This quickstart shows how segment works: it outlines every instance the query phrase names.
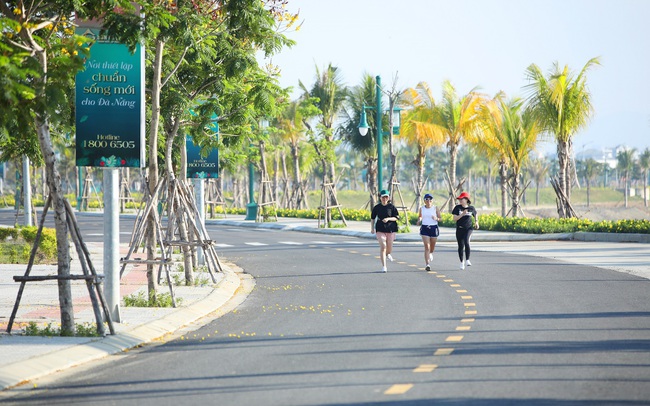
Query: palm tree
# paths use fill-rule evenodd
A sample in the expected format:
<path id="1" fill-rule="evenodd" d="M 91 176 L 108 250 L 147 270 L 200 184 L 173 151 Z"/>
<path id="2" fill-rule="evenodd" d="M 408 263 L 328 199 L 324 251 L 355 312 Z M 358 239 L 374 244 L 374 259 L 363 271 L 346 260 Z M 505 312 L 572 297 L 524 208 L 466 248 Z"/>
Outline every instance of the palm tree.
<path id="1" fill-rule="evenodd" d="M 303 123 L 298 101 L 294 101 L 286 107 L 277 121 L 278 134 L 283 143 L 289 145 L 293 168 L 293 181 L 290 196 L 285 196 L 286 207 L 291 209 L 293 208 L 297 209 L 306 208 L 307 203 L 301 178 L 300 163 L 300 152 L 301 146 L 304 141 L 305 133 L 306 129 Z"/>
<path id="2" fill-rule="evenodd" d="M 486 156 L 492 161 L 498 163 L 499 169 L 501 196 L 501 213 L 502 217 L 506 217 L 507 213 L 507 173 L 509 165 L 507 152 L 504 147 L 505 143 L 504 137 L 503 118 L 499 106 L 499 99 L 504 96 L 500 93 L 490 100 L 485 100 L 480 104 L 478 116 L 475 127 L 468 138 L 469 142 L 473 144 L 482 154 Z"/>
<path id="3" fill-rule="evenodd" d="M 591 184 L 596 177 L 601 171 L 601 164 L 592 158 L 588 158 L 582 162 L 580 173 L 584 180 L 586 184 L 587 188 L 587 207 L 591 206 L 590 205 L 590 190 Z"/>
<path id="4" fill-rule="evenodd" d="M 472 182 L 472 174 L 475 169 L 478 169 L 479 163 L 479 156 L 477 153 L 476 149 L 470 146 L 460 150 L 457 162 L 457 167 L 459 167 L 460 173 L 467 173 L 467 185 L 465 189 L 470 192 L 471 195 L 474 196 L 474 192 Z"/>
<path id="5" fill-rule="evenodd" d="M 618 152 L 617 157 L 617 169 L 621 171 L 624 182 L 624 204 L 626 208 L 628 207 L 629 185 L 630 177 L 634 168 L 634 156 L 636 149 L 624 148 Z"/>
<path id="6" fill-rule="evenodd" d="M 358 152 L 362 155 L 366 170 L 366 179 L 369 195 L 369 203 L 371 209 L 376 204 L 377 194 L 377 138 L 375 120 L 374 114 L 367 115 L 367 119 L 369 126 L 369 132 L 363 137 L 359 132 L 358 127 L 363 109 L 365 104 L 371 104 L 366 101 L 375 100 L 376 96 L 376 87 L 375 78 L 365 72 L 360 84 L 352 88 L 348 94 L 344 112 L 345 116 L 342 124 L 338 129 L 338 134 L 342 140 L 354 150 Z"/>
<path id="7" fill-rule="evenodd" d="M 324 143 L 319 144 L 313 143 L 323 162 L 325 175 L 333 182 L 335 181 L 335 171 L 333 155 L 334 149 L 334 134 L 333 127 L 338 115 L 342 110 L 348 91 L 342 82 L 341 75 L 339 69 L 330 63 L 322 73 L 316 65 L 316 80 L 309 91 L 301 81 L 299 84 L 304 93 L 313 100 L 315 105 L 320 111 L 319 117 L 318 121 L 320 125 L 320 135 Z"/>
<path id="8" fill-rule="evenodd" d="M 502 193 L 502 214 L 505 218 L 506 194 L 504 182 L 507 175 L 504 175 L 506 165 L 510 170 L 512 206 L 510 210 L 515 218 L 521 210 L 519 201 L 520 189 L 520 181 L 523 169 L 528 161 L 531 153 L 536 147 L 541 130 L 539 123 L 535 118 L 532 111 L 524 108 L 523 100 L 516 98 L 506 100 L 503 94 L 499 94 L 492 100 L 481 105 L 481 123 L 480 127 L 482 137 L 478 139 L 478 144 L 483 146 L 483 150 L 499 158 L 501 165 Z"/>
<path id="9" fill-rule="evenodd" d="M 640 154 L 638 163 L 643 173 L 643 184 L 644 206 L 648 208 L 648 187 L 647 183 L 648 179 L 648 173 L 650 169 L 650 149 L 647 148 Z"/>
<path id="10" fill-rule="evenodd" d="M 533 159 L 529 162 L 528 169 L 530 175 L 535 182 L 536 187 L 535 202 L 536 206 L 539 206 L 540 186 L 544 180 L 549 168 L 548 163 L 545 159 L 537 158 L 538 159 Z"/>
<path id="11" fill-rule="evenodd" d="M 400 131 L 400 138 L 404 139 L 408 145 L 415 147 L 417 152 L 414 162 L 417 170 L 416 181 L 416 201 L 420 201 L 421 195 L 424 188 L 425 176 L 424 177 L 426 158 L 426 154 L 430 148 L 444 145 L 445 140 L 441 132 L 433 131 L 430 125 L 435 115 L 435 101 L 430 89 L 426 83 L 423 82 L 419 84 L 417 89 L 410 88 L 405 91 L 401 101 L 411 108 L 406 115 L 403 120 Z"/>
<path id="12" fill-rule="evenodd" d="M 520 98 L 515 98 L 507 101 L 501 100 L 501 112 L 503 116 L 504 130 L 504 148 L 507 154 L 511 168 L 512 184 L 512 211 L 513 217 L 517 217 L 519 211 L 521 211 L 519 200 L 520 190 L 520 179 L 524 168 L 528 161 L 532 151 L 536 148 L 541 130 L 539 123 L 535 118 L 532 111 L 528 109 L 523 109 L 523 102 Z"/>
<path id="13" fill-rule="evenodd" d="M 439 103 L 435 103 L 433 99 L 429 97 L 430 92 L 426 92 L 429 86 L 422 81 L 415 89 L 423 96 L 422 102 L 433 107 L 431 121 L 427 123 L 422 122 L 422 126 L 426 126 L 434 138 L 443 138 L 447 147 L 450 159 L 449 174 L 452 186 L 456 187 L 456 160 L 460 143 L 474 128 L 477 117 L 477 107 L 482 99 L 473 89 L 467 94 L 461 97 L 458 96 L 454 87 L 449 81 L 444 81 L 442 85 L 443 89 L 442 98 Z M 450 199 L 448 208 L 451 212 L 454 199 Z M 454 190 L 449 192 L 453 194 Z"/>
<path id="14" fill-rule="evenodd" d="M 526 71 L 526 75 L 531 83 L 525 87 L 529 93 L 528 101 L 537 118 L 543 127 L 544 131 L 554 136 L 557 144 L 557 151 L 559 166 L 558 174 L 560 190 L 566 197 L 566 202 L 561 199 L 562 204 L 558 204 L 558 213 L 560 217 L 568 217 L 570 213 L 571 181 L 570 182 L 571 172 L 572 140 L 574 135 L 581 129 L 585 127 L 593 111 L 591 103 L 591 96 L 586 81 L 586 73 L 589 68 L 600 63 L 599 58 L 592 58 L 585 65 L 576 77 L 566 64 L 562 69 L 556 61 L 547 78 L 536 64 L 531 64 Z"/>

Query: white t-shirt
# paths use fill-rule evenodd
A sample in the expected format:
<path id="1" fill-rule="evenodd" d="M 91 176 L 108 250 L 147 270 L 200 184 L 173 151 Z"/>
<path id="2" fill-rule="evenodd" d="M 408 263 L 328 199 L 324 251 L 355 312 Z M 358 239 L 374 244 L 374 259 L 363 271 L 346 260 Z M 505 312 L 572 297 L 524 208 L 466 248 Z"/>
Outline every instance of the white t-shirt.
<path id="1" fill-rule="evenodd" d="M 421 207 L 422 222 L 421 224 L 427 226 L 434 225 L 438 225 L 437 217 L 436 212 L 436 206 L 434 205 L 429 208 L 428 209 L 425 205 Z"/>

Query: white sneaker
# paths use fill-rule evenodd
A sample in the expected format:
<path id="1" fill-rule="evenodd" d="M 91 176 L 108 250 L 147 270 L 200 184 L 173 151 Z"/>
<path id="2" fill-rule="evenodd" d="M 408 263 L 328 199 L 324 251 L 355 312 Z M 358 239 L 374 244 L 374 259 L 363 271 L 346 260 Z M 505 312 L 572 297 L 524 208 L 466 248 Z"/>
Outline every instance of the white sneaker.
<path id="1" fill-rule="evenodd" d="M 386 273 L 387 271 L 387 267 L 382 267 L 381 271 L 379 272 Z"/>
<path id="2" fill-rule="evenodd" d="M 425 271 L 430 271 L 431 269 L 431 268 L 429 264 L 426 264 L 425 269 Z"/>
<path id="3" fill-rule="evenodd" d="M 433 260 L 433 253 L 430 253 L 429 256 L 429 262 L 432 262 Z"/>
<path id="4" fill-rule="evenodd" d="M 472 264 L 468 258 L 465 262 L 467 267 L 472 266 Z"/>
<path id="5" fill-rule="evenodd" d="M 464 261 L 461 261 L 460 264 L 460 270 L 464 270 L 465 269 L 465 265 Z"/>
<path id="6" fill-rule="evenodd" d="M 387 259 L 392 262 L 394 261 L 394 259 L 391 254 L 387 254 Z"/>

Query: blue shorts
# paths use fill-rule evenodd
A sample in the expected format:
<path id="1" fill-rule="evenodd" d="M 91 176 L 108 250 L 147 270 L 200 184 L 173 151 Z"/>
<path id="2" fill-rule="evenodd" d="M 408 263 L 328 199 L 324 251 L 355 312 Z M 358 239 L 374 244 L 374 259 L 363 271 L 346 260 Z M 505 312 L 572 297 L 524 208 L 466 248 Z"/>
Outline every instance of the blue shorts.
<path id="1" fill-rule="evenodd" d="M 439 235 L 439 227 L 436 225 L 422 225 L 420 228 L 420 235 L 433 238 L 437 238 Z"/>

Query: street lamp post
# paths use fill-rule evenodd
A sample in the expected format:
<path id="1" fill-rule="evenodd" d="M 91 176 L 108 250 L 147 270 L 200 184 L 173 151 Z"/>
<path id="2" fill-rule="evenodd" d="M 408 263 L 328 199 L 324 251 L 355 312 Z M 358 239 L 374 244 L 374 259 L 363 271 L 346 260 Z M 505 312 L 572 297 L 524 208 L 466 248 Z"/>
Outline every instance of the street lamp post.
<path id="1" fill-rule="evenodd" d="M 378 195 L 382 189 L 383 181 L 383 137 L 385 134 L 382 128 L 382 116 L 384 112 L 382 108 L 382 98 L 381 79 L 379 75 L 376 78 L 376 106 L 369 106 L 363 105 L 361 115 L 360 123 L 358 129 L 361 136 L 365 136 L 368 132 L 369 127 L 367 121 L 365 109 L 374 109 L 376 114 L 375 119 L 377 143 L 377 163 Z M 400 113 L 401 109 L 397 108 L 391 108 L 391 124 L 393 128 L 391 128 L 392 133 L 399 134 L 400 118 Z"/>
<path id="2" fill-rule="evenodd" d="M 246 207 L 247 208 L 245 220 L 256 220 L 257 216 L 258 206 L 254 199 L 254 165 L 252 159 L 250 159 L 249 164 L 249 202 Z M 262 131 L 266 131 L 269 125 L 269 121 L 265 119 L 261 119 L 259 123 L 259 127 Z M 254 148 L 254 144 L 251 142 L 249 146 L 250 148 L 250 152 L 252 155 L 252 149 Z"/>

